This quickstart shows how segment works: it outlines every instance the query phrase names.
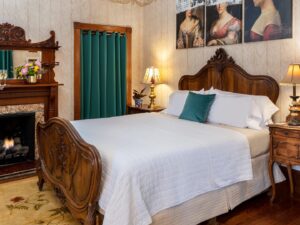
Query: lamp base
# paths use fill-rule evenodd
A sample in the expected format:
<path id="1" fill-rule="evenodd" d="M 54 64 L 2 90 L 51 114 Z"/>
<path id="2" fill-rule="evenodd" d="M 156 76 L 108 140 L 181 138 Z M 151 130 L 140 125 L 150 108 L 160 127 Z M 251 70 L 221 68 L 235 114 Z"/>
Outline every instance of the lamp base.
<path id="1" fill-rule="evenodd" d="M 148 106 L 149 109 L 155 109 L 155 107 L 156 107 L 154 103 L 151 102 Z"/>
<path id="2" fill-rule="evenodd" d="M 148 106 L 149 109 L 154 109 L 155 107 L 155 101 L 156 95 L 154 91 L 155 85 L 153 84 L 151 84 L 150 89 L 150 94 L 149 96 L 150 100 L 150 104 Z"/>
<path id="3" fill-rule="evenodd" d="M 288 125 L 291 126 L 300 126 L 300 119 L 298 118 L 295 118 L 291 119 L 288 121 Z"/>
<path id="4" fill-rule="evenodd" d="M 289 109 L 290 113 L 287 117 L 286 120 L 289 126 L 300 126 L 300 103 L 296 101 L 291 102 L 293 103 L 292 104 Z M 295 97 L 299 97 L 297 96 L 292 96 L 294 97 L 293 101 L 295 99 Z"/>

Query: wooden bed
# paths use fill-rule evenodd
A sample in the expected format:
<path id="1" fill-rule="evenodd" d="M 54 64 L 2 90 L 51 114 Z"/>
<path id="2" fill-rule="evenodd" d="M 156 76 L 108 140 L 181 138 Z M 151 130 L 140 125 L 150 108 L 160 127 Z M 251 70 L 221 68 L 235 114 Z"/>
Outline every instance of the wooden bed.
<path id="1" fill-rule="evenodd" d="M 102 225 L 103 217 L 100 212 L 98 204 L 100 196 L 101 166 L 101 157 L 95 147 L 85 142 L 68 120 L 60 118 L 53 118 L 44 124 L 39 123 L 37 129 L 38 140 L 39 158 L 37 165 L 38 183 L 39 189 L 41 190 L 45 181 L 49 182 L 54 188 L 58 195 L 71 212 L 71 214 L 85 225 Z M 220 48 L 202 69 L 196 75 L 185 75 L 179 80 L 179 90 L 193 90 L 208 89 L 213 86 L 213 87 L 221 90 L 247 94 L 268 96 L 276 104 L 279 92 L 279 87 L 276 81 L 272 78 L 268 76 L 254 76 L 249 74 L 236 64 L 232 58 L 228 56 L 224 49 Z"/>

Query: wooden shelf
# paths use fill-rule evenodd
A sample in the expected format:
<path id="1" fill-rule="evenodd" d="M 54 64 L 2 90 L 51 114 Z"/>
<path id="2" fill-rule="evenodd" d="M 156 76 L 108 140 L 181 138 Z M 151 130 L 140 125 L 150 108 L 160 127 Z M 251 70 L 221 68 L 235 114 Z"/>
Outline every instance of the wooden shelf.
<path id="1" fill-rule="evenodd" d="M 18 88 L 33 88 L 46 87 L 50 87 L 63 86 L 63 84 L 55 83 L 39 83 L 35 84 L 8 84 L 4 87 L 4 91 L 5 89 Z"/>

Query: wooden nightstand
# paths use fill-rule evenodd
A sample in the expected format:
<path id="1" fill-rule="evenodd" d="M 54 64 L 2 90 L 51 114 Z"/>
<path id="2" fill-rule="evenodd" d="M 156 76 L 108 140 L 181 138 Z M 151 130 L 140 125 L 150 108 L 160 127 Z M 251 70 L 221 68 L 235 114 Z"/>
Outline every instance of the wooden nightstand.
<path id="1" fill-rule="evenodd" d="M 284 165 L 287 167 L 290 184 L 290 195 L 293 196 L 294 192 L 294 187 L 292 175 L 292 165 L 300 165 L 300 127 L 294 126 L 289 126 L 286 124 L 273 124 L 269 125 L 270 133 L 270 148 L 269 169 L 269 173 L 272 185 L 272 195 L 271 202 L 273 202 L 275 198 L 276 193 L 274 177 L 273 172 L 273 167 L 274 161 Z"/>
<path id="2" fill-rule="evenodd" d="M 153 109 L 148 108 L 148 105 L 143 105 L 142 107 L 128 106 L 127 105 L 127 110 L 128 114 L 144 113 L 155 112 L 159 112 L 165 109 L 165 108 L 158 106 L 157 106 Z"/>

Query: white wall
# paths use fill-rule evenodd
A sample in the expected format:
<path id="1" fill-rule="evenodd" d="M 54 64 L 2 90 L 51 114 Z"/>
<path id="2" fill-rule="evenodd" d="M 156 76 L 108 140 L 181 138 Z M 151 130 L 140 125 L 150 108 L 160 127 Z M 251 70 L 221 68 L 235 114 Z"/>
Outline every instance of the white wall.
<path id="1" fill-rule="evenodd" d="M 176 0 L 157 0 L 150 5 L 143 8 L 144 14 L 144 19 L 143 44 L 144 42 L 143 68 L 152 65 L 159 67 L 161 69 L 163 77 L 167 85 L 161 85 L 157 87 L 157 102 L 162 105 L 166 105 L 168 101 L 168 96 L 172 90 L 177 89 L 178 82 L 180 77 L 185 74 L 195 74 L 207 61 L 214 53 L 217 47 L 208 47 L 192 49 L 176 50 L 175 46 L 176 42 Z M 254 75 L 260 75 L 265 74 L 274 77 L 278 82 L 282 79 L 286 72 L 289 64 L 295 62 L 300 62 L 300 13 L 300 1 L 293 0 L 293 20 L 294 24 L 293 29 L 293 39 L 289 39 L 273 41 L 233 45 L 224 47 L 229 54 L 233 57 L 238 64 L 248 72 Z M 288 112 L 288 105 L 290 101 L 288 97 L 292 92 L 292 87 L 281 87 L 280 97 L 277 104 L 282 110 L 276 115 L 276 119 L 282 121 Z M 298 91 L 300 95 L 300 88 Z"/>
<path id="2" fill-rule="evenodd" d="M 69 119 L 73 119 L 73 80 L 74 75 L 73 54 L 73 44 L 74 42 L 73 21 L 79 22 L 94 23 L 108 25 L 131 26 L 133 29 L 132 65 L 133 77 L 133 86 L 138 79 L 135 78 L 141 70 L 142 60 L 142 52 L 140 46 L 142 46 L 142 16 L 143 10 L 138 6 L 130 4 L 125 5 L 113 3 L 106 0 L 0 0 L 0 23 L 7 22 L 24 28 L 26 32 L 26 38 L 32 39 L 32 42 L 42 41 L 50 37 L 49 32 L 53 29 L 56 33 L 56 38 L 62 47 L 57 51 L 56 60 L 61 64 L 55 68 L 56 76 L 57 81 L 64 84 L 59 90 L 59 115 Z"/>

